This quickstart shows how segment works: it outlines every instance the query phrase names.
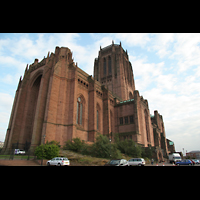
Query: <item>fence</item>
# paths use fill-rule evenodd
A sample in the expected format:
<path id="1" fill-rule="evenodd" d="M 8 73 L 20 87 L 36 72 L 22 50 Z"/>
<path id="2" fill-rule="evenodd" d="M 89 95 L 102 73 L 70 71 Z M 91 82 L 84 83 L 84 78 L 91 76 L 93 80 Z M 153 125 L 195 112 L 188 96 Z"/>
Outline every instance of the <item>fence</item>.
<path id="1" fill-rule="evenodd" d="M 22 143 L 17 142 L 12 144 L 12 148 L 7 149 L 6 152 L 9 152 L 7 153 L 1 151 L 0 154 L 0 159 L 10 159 L 8 160 L 13 159 L 11 160 L 16 159 L 25 160 L 25 159 L 27 160 L 32 159 L 36 159 L 36 156 L 30 154 L 30 148 L 31 144 L 30 142 Z M 25 154 L 18 154 L 16 153 L 16 149 L 24 150 L 25 152 Z"/>

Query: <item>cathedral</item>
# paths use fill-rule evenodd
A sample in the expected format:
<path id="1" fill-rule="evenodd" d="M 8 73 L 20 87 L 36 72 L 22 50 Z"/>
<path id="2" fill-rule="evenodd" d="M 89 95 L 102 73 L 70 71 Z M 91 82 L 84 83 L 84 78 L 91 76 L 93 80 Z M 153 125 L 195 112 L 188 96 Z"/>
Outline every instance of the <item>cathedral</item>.
<path id="1" fill-rule="evenodd" d="M 107 135 L 113 143 L 116 134 L 118 134 L 120 140 L 131 139 L 143 147 L 155 147 L 154 158 L 161 160 L 171 152 L 175 151 L 173 142 L 166 138 L 163 117 L 156 110 L 151 116 L 147 100 L 143 98 L 135 88 L 133 69 L 127 52 L 123 49 L 121 43 L 115 45 L 113 41 L 112 44 L 99 50 L 98 57 L 94 61 L 94 71 L 93 76 L 89 75 L 80 68 L 74 63 L 71 50 L 66 47 L 56 47 L 54 53 L 49 53 L 40 63 L 37 58 L 31 65 L 26 66 L 23 78 L 20 77 L 13 104 L 7 131 L 5 139 L 3 151 L 8 152 L 17 147 L 28 150 L 33 153 L 36 146 L 52 140 L 58 141 L 62 147 L 67 140 L 71 140 L 77 137 L 89 144 L 94 142 L 97 134 Z"/>

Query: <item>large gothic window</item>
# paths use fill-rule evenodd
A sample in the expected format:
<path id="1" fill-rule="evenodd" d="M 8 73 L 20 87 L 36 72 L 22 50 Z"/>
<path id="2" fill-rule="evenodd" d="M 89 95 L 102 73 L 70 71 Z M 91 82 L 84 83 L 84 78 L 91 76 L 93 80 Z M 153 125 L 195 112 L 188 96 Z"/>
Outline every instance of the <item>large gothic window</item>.
<path id="1" fill-rule="evenodd" d="M 148 118 L 148 114 L 146 110 L 146 108 L 144 112 L 145 116 L 145 121 L 146 129 L 147 141 L 148 142 L 150 142 L 150 138 L 149 125 Z"/>
<path id="2" fill-rule="evenodd" d="M 104 72 L 104 76 L 106 76 L 106 58 L 104 58 L 103 66 Z"/>
<path id="3" fill-rule="evenodd" d="M 97 131 L 99 128 L 99 111 L 97 109 Z"/>
<path id="4" fill-rule="evenodd" d="M 109 74 L 112 74 L 111 63 L 111 57 L 109 55 L 108 60 L 108 68 Z"/>
<path id="5" fill-rule="evenodd" d="M 76 115 L 77 119 L 76 117 L 76 123 L 82 125 L 82 117 L 83 103 L 81 98 L 79 97 L 77 100 L 77 117 Z"/>
<path id="6" fill-rule="evenodd" d="M 98 131 L 101 131 L 101 109 L 98 103 L 97 102 L 96 111 L 96 127 Z"/>

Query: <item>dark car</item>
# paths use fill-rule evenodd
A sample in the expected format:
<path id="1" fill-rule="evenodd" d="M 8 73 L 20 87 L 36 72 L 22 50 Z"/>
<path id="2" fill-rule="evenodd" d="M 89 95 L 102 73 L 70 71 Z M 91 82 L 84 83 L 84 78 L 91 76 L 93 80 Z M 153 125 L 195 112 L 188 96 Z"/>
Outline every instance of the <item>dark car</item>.
<path id="1" fill-rule="evenodd" d="M 195 165 L 195 161 L 191 159 L 189 160 L 191 161 L 193 165 Z"/>
<path id="2" fill-rule="evenodd" d="M 182 165 L 192 165 L 192 162 L 189 160 L 184 159 L 186 160 L 182 160 L 178 162 L 176 162 L 176 164 L 177 166 Z"/>
<path id="3" fill-rule="evenodd" d="M 128 166 L 128 161 L 124 159 L 114 159 L 116 160 L 112 160 L 105 164 L 104 166 Z"/>

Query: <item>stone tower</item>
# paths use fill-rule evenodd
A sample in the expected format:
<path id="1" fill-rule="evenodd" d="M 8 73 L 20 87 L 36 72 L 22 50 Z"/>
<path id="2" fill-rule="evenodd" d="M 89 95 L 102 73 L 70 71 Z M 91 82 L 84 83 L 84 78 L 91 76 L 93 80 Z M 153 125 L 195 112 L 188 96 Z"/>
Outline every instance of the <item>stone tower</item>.
<path id="1" fill-rule="evenodd" d="M 115 44 L 112 40 L 112 44 L 104 48 L 100 48 L 99 54 L 98 58 L 95 58 L 94 65 L 94 79 L 98 81 L 103 85 L 107 86 L 108 89 L 114 94 L 118 97 L 124 100 L 132 99 L 135 88 L 135 86 L 133 72 L 132 66 L 130 61 L 128 55 L 127 51 L 125 52 L 121 45 L 121 41 L 119 45 Z"/>

